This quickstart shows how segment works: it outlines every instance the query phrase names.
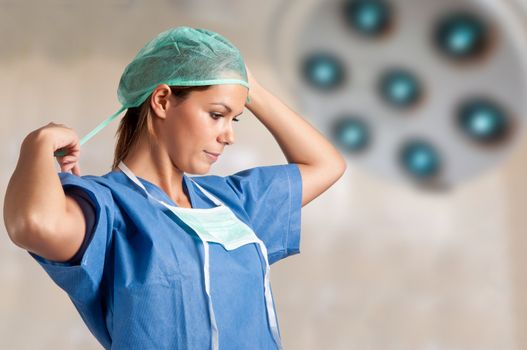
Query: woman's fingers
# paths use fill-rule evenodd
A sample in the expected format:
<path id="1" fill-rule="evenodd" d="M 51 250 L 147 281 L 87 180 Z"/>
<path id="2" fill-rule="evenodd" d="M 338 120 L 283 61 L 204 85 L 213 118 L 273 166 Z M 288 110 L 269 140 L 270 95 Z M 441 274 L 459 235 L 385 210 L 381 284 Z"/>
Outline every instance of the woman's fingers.
<path id="1" fill-rule="evenodd" d="M 62 172 L 67 172 L 72 171 L 73 174 L 80 176 L 79 158 L 77 156 L 73 155 L 66 155 L 68 156 L 58 157 L 57 156 L 57 160 L 60 166 Z"/>
<path id="2" fill-rule="evenodd" d="M 68 155 L 60 158 L 59 163 L 70 163 L 78 161 L 78 157 L 74 155 Z"/>
<path id="3" fill-rule="evenodd" d="M 81 176 L 80 168 L 78 163 L 75 163 L 74 167 L 72 169 L 72 173 L 77 176 Z"/>
<path id="4" fill-rule="evenodd" d="M 38 137 L 50 142 L 53 146 L 54 154 L 62 172 L 72 171 L 75 175 L 80 175 L 80 169 L 78 164 L 80 156 L 80 142 L 78 136 L 74 130 L 63 124 L 52 122 L 32 132 L 38 133 Z"/>

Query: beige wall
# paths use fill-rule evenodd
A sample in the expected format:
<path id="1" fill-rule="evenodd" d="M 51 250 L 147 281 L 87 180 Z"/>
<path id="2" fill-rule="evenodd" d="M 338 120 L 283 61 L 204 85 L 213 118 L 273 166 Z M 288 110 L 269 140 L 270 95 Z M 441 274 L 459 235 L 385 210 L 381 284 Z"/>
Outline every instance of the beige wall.
<path id="1" fill-rule="evenodd" d="M 523 252 L 527 247 L 525 232 L 527 201 L 527 144 L 523 144 L 507 162 L 447 194 L 430 194 L 374 177 L 350 161 L 348 171 L 336 185 L 303 209 L 301 254 L 277 263 L 272 269 L 273 290 L 285 349 L 454 349 L 527 349 L 526 257 Z M 162 30 L 175 25 L 193 25 L 220 31 L 238 45 L 257 78 L 291 105 L 298 109 L 290 92 L 285 91 L 266 54 L 268 35 L 278 1 L 267 2 L 226 0 L 214 2 L 196 1 L 134 1 L 0 1 L 0 90 L 3 126 L 0 130 L 0 189 L 2 197 L 17 160 L 20 143 L 27 133 L 51 121 L 70 125 L 82 136 L 119 108 L 115 93 L 122 69 L 146 41 Z M 58 288 L 28 254 L 11 243 L 2 224 L 0 239 L 0 349 L 100 349 L 99 345 L 91 335 L 65 293 Z M 247 111 L 237 133 L 237 142 L 211 172 L 224 175 L 252 166 L 286 162 L 271 134 Z M 81 173 L 99 175 L 108 171 L 112 160 L 113 135 L 117 126 L 116 121 L 82 148 Z"/>

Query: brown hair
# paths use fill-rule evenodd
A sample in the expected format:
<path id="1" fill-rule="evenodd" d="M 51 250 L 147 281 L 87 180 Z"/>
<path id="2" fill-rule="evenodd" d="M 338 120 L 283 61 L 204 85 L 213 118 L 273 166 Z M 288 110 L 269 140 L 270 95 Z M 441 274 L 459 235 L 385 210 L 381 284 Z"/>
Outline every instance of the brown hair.
<path id="1" fill-rule="evenodd" d="M 125 159 L 129 152 L 135 145 L 141 136 L 145 133 L 149 135 L 154 135 L 152 121 L 152 111 L 150 103 L 151 94 L 139 107 L 129 107 L 120 122 L 116 133 L 117 141 L 115 149 L 112 170 L 116 169 L 121 161 Z M 171 91 L 178 101 L 178 103 L 186 99 L 192 91 L 205 90 L 210 86 L 196 86 L 192 87 L 174 86 L 170 86 Z"/>

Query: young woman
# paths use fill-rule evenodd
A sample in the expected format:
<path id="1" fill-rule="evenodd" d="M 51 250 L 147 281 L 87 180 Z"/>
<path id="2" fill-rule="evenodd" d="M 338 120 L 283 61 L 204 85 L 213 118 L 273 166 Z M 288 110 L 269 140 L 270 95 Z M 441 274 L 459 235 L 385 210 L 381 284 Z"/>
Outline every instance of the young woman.
<path id="1" fill-rule="evenodd" d="M 282 348 L 269 279 L 269 265 L 292 254 L 299 253 L 301 208 L 326 190 L 342 176 L 347 164 L 337 150 L 319 132 L 258 83 L 247 69 L 239 52 L 228 40 L 214 32 L 186 27 L 176 27 L 159 34 L 146 45 L 126 68 L 119 84 L 118 95 L 123 107 L 106 121 L 127 110 L 120 123 L 112 171 L 102 176 L 81 176 L 78 164 L 81 142 L 73 130 L 61 124 L 50 123 L 28 134 L 22 144 L 18 163 L 7 188 L 4 206 L 5 224 L 11 240 L 29 253 L 70 297 L 91 332 L 106 349 L 271 349 Z M 271 133 L 286 157 L 288 164 L 250 168 L 226 177 L 206 175 L 212 166 L 235 140 L 233 125 L 246 106 Z M 57 175 L 53 159 L 59 161 L 61 172 Z M 191 178 L 187 174 L 205 175 Z"/>

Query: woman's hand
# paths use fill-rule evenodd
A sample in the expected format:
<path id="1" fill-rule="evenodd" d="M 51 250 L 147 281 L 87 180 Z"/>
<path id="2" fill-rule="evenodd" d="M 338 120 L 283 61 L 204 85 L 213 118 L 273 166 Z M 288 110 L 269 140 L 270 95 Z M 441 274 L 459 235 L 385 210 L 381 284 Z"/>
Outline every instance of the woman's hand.
<path id="1" fill-rule="evenodd" d="M 246 71 L 247 72 L 248 82 L 251 89 L 252 87 L 255 82 L 254 76 L 252 74 L 247 65 L 245 65 Z"/>
<path id="2" fill-rule="evenodd" d="M 258 92 L 261 87 L 252 74 L 247 65 L 245 65 L 248 79 L 249 87 L 250 85 L 249 92 L 249 101 L 250 101 L 254 101 L 258 93 Z M 248 103 L 247 108 L 250 104 L 251 106 L 251 102 Z"/>
<path id="3" fill-rule="evenodd" d="M 79 158 L 80 154 L 80 147 L 79 138 L 76 132 L 72 129 L 62 124 L 57 124 L 52 122 L 47 125 L 40 128 L 30 133 L 26 139 L 33 139 L 46 145 L 50 145 L 60 166 L 62 172 L 67 172 L 71 171 L 74 175 L 80 176 Z"/>

